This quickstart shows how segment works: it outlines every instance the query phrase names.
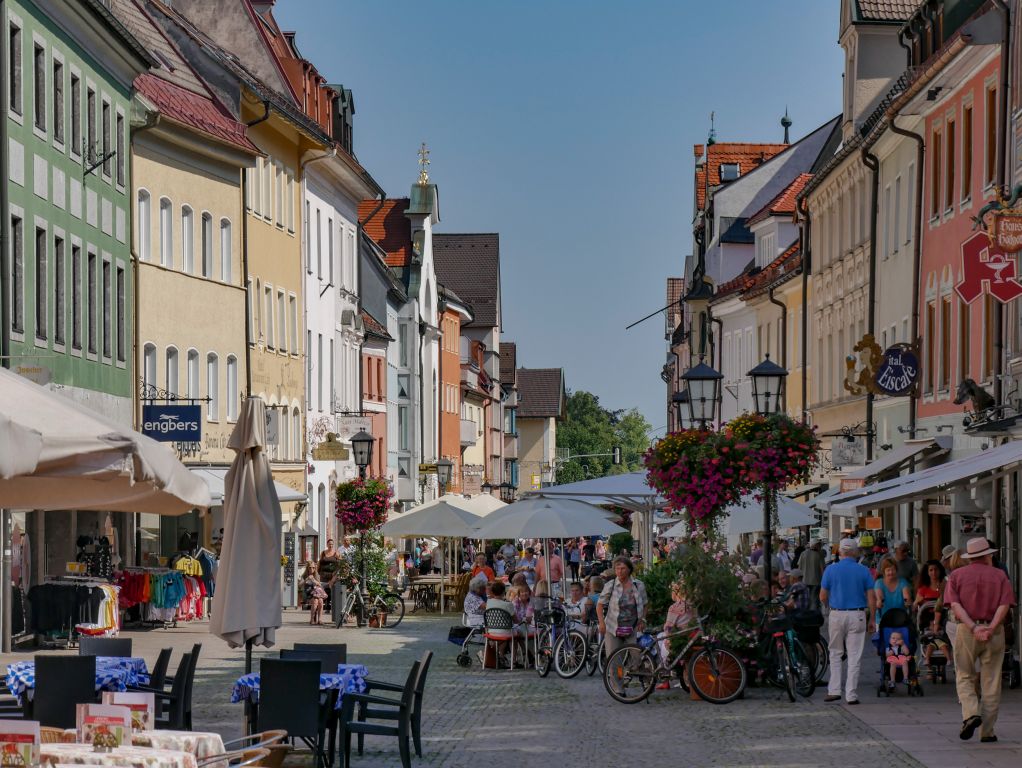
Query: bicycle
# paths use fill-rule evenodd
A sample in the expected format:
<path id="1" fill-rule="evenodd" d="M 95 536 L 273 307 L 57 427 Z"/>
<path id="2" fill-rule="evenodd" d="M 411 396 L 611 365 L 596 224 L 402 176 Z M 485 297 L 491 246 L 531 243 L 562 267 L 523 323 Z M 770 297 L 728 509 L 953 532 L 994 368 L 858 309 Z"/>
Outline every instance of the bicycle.
<path id="1" fill-rule="evenodd" d="M 771 616 L 769 608 L 783 608 L 790 594 L 785 592 L 770 600 L 762 599 L 757 602 L 763 607 L 763 615 L 760 621 L 758 651 L 759 660 L 763 663 L 766 679 L 773 685 L 784 688 L 791 702 L 796 702 L 797 696 L 810 697 L 816 689 L 816 664 L 811 660 L 802 642 L 797 638 L 791 616 L 785 612 Z"/>
<path id="2" fill-rule="evenodd" d="M 639 635 L 639 645 L 627 645 L 617 650 L 606 662 L 603 676 L 606 689 L 615 700 L 629 704 L 637 703 L 647 699 L 659 682 L 670 680 L 672 673 L 677 672 L 685 688 L 685 676 L 688 675 L 688 683 L 703 700 L 716 704 L 727 704 L 741 696 L 747 684 L 747 674 L 744 664 L 736 654 L 707 641 L 704 629 L 705 615 L 672 633 L 681 636 L 688 635 L 688 640 L 674 656 L 666 659 L 661 658 L 659 644 L 654 636 L 647 634 Z"/>
<path id="3" fill-rule="evenodd" d="M 385 591 L 377 594 L 367 603 L 362 591 L 357 584 L 349 588 L 334 627 L 340 629 L 349 615 L 354 616 L 357 627 L 361 628 L 365 624 L 377 628 L 395 628 L 401 623 L 405 612 L 405 606 L 402 597 L 395 592 Z M 386 589 L 389 585 L 385 582 L 380 582 L 380 586 Z"/>
<path id="4" fill-rule="evenodd" d="M 586 638 L 578 629 L 573 629 L 562 604 L 554 599 L 547 599 L 548 607 L 535 610 L 535 668 L 540 677 L 546 677 L 553 666 L 561 677 L 573 677 L 581 670 L 585 655 L 580 650 L 585 648 Z M 559 669 L 557 661 L 557 648 L 560 644 L 564 658 Z"/>
<path id="5" fill-rule="evenodd" d="M 587 624 L 586 645 L 586 650 L 584 664 L 588 676 L 592 676 L 598 668 L 602 675 L 604 668 L 604 650 L 605 646 L 603 638 L 599 636 L 596 623 Z"/>

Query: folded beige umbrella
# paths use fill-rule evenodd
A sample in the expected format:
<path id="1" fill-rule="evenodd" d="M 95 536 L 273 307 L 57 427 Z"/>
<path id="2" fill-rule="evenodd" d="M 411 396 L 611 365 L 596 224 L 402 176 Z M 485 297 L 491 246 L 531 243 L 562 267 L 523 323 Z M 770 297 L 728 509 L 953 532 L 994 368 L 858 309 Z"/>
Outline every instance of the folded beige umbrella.
<path id="1" fill-rule="evenodd" d="M 282 624 L 280 572 L 281 568 L 281 510 L 265 448 L 266 412 L 262 398 L 250 397 L 243 402 L 239 419 L 228 444 L 236 456 L 225 478 L 224 509 L 224 532 L 209 632 L 224 639 L 232 647 L 246 645 L 246 672 L 251 670 L 251 646 L 256 645 L 272 646 L 275 642 L 275 632 Z"/>
<path id="2" fill-rule="evenodd" d="M 0 369 L 0 508 L 47 510 L 76 509 L 139 512 L 176 515 L 210 504 L 210 495 L 204 483 L 189 472 L 169 447 L 115 423 L 61 395 L 5 369 Z"/>

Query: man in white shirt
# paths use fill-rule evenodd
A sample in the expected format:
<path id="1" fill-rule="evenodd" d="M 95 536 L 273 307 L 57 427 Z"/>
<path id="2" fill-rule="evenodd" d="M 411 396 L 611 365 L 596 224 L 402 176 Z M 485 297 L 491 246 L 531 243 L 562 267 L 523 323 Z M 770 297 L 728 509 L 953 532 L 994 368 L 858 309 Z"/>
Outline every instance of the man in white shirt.
<path id="1" fill-rule="evenodd" d="M 792 571 L 793 563 L 792 555 L 789 550 L 789 545 L 788 541 L 782 539 L 779 543 L 778 549 L 776 557 L 779 562 L 781 570 L 788 572 Z"/>

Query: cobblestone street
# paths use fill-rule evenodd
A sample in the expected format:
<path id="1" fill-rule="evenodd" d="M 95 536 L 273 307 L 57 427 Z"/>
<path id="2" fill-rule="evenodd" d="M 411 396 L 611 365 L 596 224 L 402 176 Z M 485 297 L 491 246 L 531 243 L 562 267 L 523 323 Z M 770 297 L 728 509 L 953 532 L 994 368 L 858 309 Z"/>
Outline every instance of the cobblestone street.
<path id="1" fill-rule="evenodd" d="M 534 672 L 482 671 L 477 662 L 469 671 L 456 666 L 457 648 L 445 640 L 452 618 L 409 616 L 395 632 L 309 627 L 306 614 L 287 610 L 277 647 L 288 647 L 296 641 L 347 641 L 349 657 L 365 663 L 374 677 L 400 682 L 412 662 L 427 648 L 437 654 L 430 672 L 425 703 L 424 758 L 412 764 L 469 768 L 504 762 L 558 760 L 577 765 L 653 765 L 672 755 L 674 764 L 698 766 L 792 766 L 831 765 L 839 753 L 841 766 L 919 766 L 919 762 L 842 706 L 824 705 L 820 691 L 810 701 L 791 704 L 776 690 L 750 689 L 745 699 L 720 707 L 689 700 L 683 691 L 656 692 L 649 702 L 631 706 L 616 703 L 606 694 L 599 676 L 560 680 L 554 673 L 542 680 Z M 165 630 L 122 633 L 135 639 L 135 653 L 152 662 L 161 647 L 174 646 L 176 659 L 195 642 L 203 643 L 195 690 L 196 729 L 212 729 L 233 737 L 242 731 L 242 705 L 230 703 L 230 688 L 243 669 L 243 650 L 229 650 L 223 642 L 208 635 L 205 622 Z M 395 742 L 369 738 L 366 756 L 352 759 L 355 766 L 399 766 Z M 256 669 L 260 657 L 268 651 L 254 653 Z M 905 700 L 890 703 L 904 709 Z"/>

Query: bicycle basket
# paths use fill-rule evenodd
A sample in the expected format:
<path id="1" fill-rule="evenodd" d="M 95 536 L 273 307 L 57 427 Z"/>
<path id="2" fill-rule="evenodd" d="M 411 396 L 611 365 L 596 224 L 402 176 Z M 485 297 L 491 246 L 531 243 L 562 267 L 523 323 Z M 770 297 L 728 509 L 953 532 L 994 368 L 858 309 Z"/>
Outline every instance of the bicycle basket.
<path id="1" fill-rule="evenodd" d="M 785 615 L 779 615 L 770 618 L 767 623 L 767 629 L 771 634 L 780 632 L 783 633 L 792 629 L 792 622 L 789 616 Z"/>

